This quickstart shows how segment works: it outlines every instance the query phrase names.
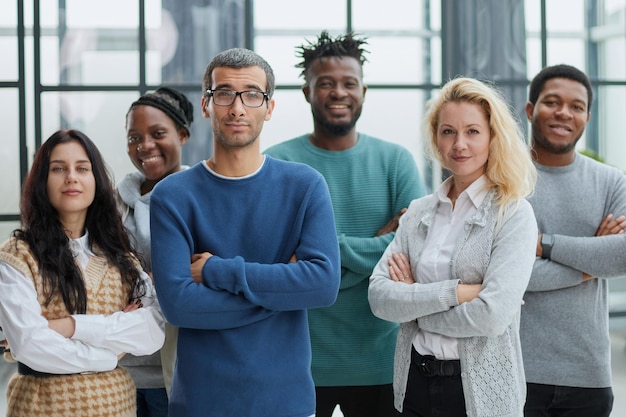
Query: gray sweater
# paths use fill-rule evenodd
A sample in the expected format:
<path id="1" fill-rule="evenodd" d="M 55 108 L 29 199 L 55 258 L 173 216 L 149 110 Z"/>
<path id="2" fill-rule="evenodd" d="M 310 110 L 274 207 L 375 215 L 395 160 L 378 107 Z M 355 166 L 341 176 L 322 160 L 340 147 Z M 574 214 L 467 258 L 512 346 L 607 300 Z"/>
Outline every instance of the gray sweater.
<path id="1" fill-rule="evenodd" d="M 119 184 L 117 188 L 124 224 L 130 235 L 131 240 L 135 248 L 144 259 L 146 272 L 150 272 L 151 268 L 150 247 L 150 229 L 149 206 L 151 192 L 141 196 L 140 187 L 144 177 L 140 172 L 133 172 L 125 176 Z M 151 388 L 161 388 L 165 387 L 161 362 L 161 355 L 159 351 L 151 355 L 137 356 L 127 354 L 121 359 L 120 364 L 128 369 L 138 389 Z"/>
<path id="2" fill-rule="evenodd" d="M 402 410 L 411 358 L 412 341 L 419 328 L 457 338 L 461 363 L 462 377 L 467 413 L 469 417 L 487 416 L 522 417 L 526 391 L 519 335 L 519 323 L 521 302 L 534 264 L 537 235 L 536 223 L 530 204 L 522 199 L 516 209 L 513 205 L 506 216 L 498 222 L 498 207 L 493 205 L 493 193 L 489 192 L 475 215 L 467 221 L 464 234 L 460 236 L 451 261 L 451 274 L 455 279 L 425 284 L 418 283 L 411 285 L 392 281 L 389 277 L 387 259 L 394 252 L 405 253 L 410 259 L 413 276 L 419 277 L 416 268 L 436 209 L 437 199 L 429 196 L 413 201 L 402 218 L 396 236 L 383 255 L 370 278 L 369 299 L 374 314 L 383 319 L 401 323 L 397 341 L 394 370 L 394 392 L 396 409 Z M 478 299 L 458 305 L 455 286 L 460 282 L 470 284 L 483 283 Z"/>
<path id="3" fill-rule="evenodd" d="M 527 382 L 576 387 L 598 388 L 611 386 L 610 345 L 608 326 L 608 282 L 604 278 L 626 276 L 626 234 L 594 237 L 598 227 L 606 214 L 626 215 L 626 176 L 618 169 L 602 164 L 577 153 L 574 162 L 566 167 L 549 167 L 536 164 L 539 176 L 535 192 L 529 200 L 534 209 L 540 233 L 554 234 L 555 240 L 550 260 L 536 259 L 522 311 L 521 336 Z M 582 283 L 583 271 L 599 278 Z"/>

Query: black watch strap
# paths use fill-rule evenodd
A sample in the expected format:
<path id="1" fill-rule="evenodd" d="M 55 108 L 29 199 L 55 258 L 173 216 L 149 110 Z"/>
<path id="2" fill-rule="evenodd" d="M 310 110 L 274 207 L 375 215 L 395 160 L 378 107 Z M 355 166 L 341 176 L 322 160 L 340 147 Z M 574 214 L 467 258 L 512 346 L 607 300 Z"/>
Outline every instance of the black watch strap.
<path id="1" fill-rule="evenodd" d="M 551 254 L 554 243 L 554 236 L 549 234 L 548 234 L 543 233 L 541 238 L 542 256 L 542 258 L 547 259 L 551 259 Z"/>

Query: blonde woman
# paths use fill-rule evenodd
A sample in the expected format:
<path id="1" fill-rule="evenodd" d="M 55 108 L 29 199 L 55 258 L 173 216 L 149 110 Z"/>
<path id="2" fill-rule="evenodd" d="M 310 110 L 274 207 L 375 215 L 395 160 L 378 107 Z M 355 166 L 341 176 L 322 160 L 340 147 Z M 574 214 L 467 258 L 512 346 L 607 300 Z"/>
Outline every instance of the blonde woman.
<path id="1" fill-rule="evenodd" d="M 480 81 L 468 78 L 459 78 L 446 83 L 439 96 L 431 101 L 424 121 L 431 153 L 451 174 L 433 194 L 413 201 L 402 218 L 396 235 L 378 263 L 370 279 L 369 300 L 374 314 L 383 319 L 401 323 L 396 346 L 394 374 L 395 406 L 403 416 L 522 416 L 525 397 L 525 381 L 519 337 L 520 310 L 535 258 L 537 227 L 531 205 L 524 199 L 533 191 L 536 175 L 528 148 L 507 103 L 496 89 Z"/>

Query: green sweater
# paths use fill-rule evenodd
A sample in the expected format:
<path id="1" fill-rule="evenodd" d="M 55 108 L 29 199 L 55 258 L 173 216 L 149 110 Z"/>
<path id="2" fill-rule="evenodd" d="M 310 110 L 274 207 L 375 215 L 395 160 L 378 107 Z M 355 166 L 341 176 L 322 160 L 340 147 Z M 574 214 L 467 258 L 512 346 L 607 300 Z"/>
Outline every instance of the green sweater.
<path id="1" fill-rule="evenodd" d="M 268 149 L 266 153 L 277 158 L 305 163 L 319 171 L 325 178 L 329 186 L 334 212 L 341 257 L 342 279 L 337 301 L 331 307 L 308 310 L 312 349 L 312 370 L 316 386 L 359 386 L 388 384 L 393 381 L 393 362 L 397 330 L 397 324 L 376 318 L 372 313 L 367 298 L 368 278 L 395 233 L 375 237 L 376 232 L 382 227 L 401 209 L 407 207 L 412 200 L 427 193 L 412 155 L 402 146 L 360 134 L 356 145 L 344 151 L 327 151 L 313 146 L 306 135 L 278 144 Z"/>

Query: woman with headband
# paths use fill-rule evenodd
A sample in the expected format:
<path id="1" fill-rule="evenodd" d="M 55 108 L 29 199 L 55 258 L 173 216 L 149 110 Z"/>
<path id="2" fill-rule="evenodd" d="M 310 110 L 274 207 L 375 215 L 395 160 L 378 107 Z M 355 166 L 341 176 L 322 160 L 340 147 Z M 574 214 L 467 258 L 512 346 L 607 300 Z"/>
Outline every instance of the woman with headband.
<path id="1" fill-rule="evenodd" d="M 133 243 L 145 262 L 144 269 L 151 273 L 150 228 L 150 195 L 155 185 L 166 176 L 187 168 L 181 164 L 181 153 L 182 147 L 190 137 L 190 126 L 193 120 L 193 106 L 184 94 L 172 88 L 162 87 L 153 92 L 145 94 L 131 104 L 126 116 L 127 152 L 137 171 L 126 175 L 119 184 L 117 189 L 124 222 Z M 128 355 L 122 360 L 122 364 L 129 370 L 137 387 L 137 416 L 142 417 L 167 417 L 168 398 L 166 386 L 169 390 L 176 352 L 177 330 L 166 323 L 166 341 L 161 351 L 150 356 L 136 357 Z"/>

